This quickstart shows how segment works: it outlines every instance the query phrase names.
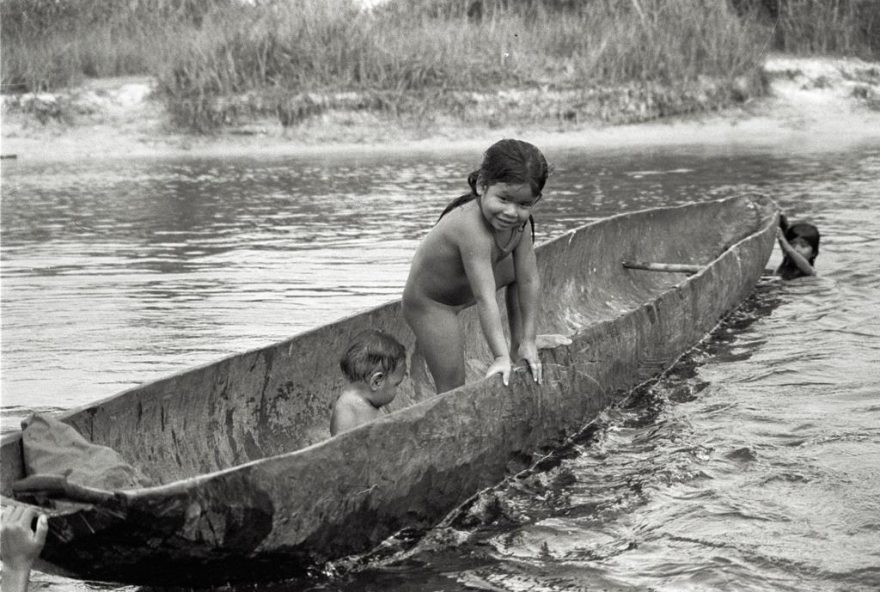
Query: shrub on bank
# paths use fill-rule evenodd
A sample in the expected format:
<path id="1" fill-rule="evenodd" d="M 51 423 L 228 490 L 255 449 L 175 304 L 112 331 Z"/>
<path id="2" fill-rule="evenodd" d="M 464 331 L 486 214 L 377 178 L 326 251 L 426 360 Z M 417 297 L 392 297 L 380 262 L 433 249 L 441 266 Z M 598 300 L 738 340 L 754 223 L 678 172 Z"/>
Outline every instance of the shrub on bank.
<path id="1" fill-rule="evenodd" d="M 642 0 L 626 4 L 611 0 L 599 0 L 555 7 L 536 2 L 494 2 L 475 12 L 472 2 L 422 3 L 392 3 L 366 14 L 348 1 L 301 0 L 295 3 L 273 3 L 207 15 L 200 31 L 185 42 L 175 45 L 169 60 L 159 72 L 161 90 L 179 124 L 206 130 L 252 109 L 267 111 L 285 108 L 263 99 L 273 93 L 283 98 L 300 93 L 355 91 L 382 94 L 381 104 L 396 113 L 411 105 L 403 94 L 419 92 L 430 105 L 443 110 L 449 91 L 544 87 L 567 89 L 637 82 L 673 85 L 691 83 L 701 77 L 737 78 L 756 72 L 765 49 L 760 28 L 741 18 L 726 4 L 693 0 Z M 227 100 L 257 90 L 263 94 L 260 100 Z"/>
<path id="2" fill-rule="evenodd" d="M 774 50 L 797 54 L 843 55 L 874 59 L 880 56 L 880 3 L 876 0 L 732 0 L 734 5 L 740 12 L 756 15 L 772 32 Z"/>
<path id="3" fill-rule="evenodd" d="M 167 48 L 186 36 L 186 32 L 199 27 L 205 13 L 236 4 L 235 0 L 214 0 L 210 3 L 196 0 L 0 0 L 2 56 L 2 92 L 41 92 L 78 84 L 84 77 L 103 77 L 154 73 L 164 57 Z"/>
<path id="4" fill-rule="evenodd" d="M 368 12 L 353 0 L 1 0 L 3 92 L 49 90 L 78 82 L 83 77 L 152 74 L 175 122 L 190 129 L 209 130 L 242 117 L 275 113 L 285 126 L 333 106 L 331 97 L 346 93 L 348 104 L 397 114 L 460 109 L 462 91 L 491 92 L 502 88 L 568 90 L 638 85 L 700 95 L 707 79 L 713 79 L 712 102 L 743 94 L 743 80 L 756 79 L 763 56 L 775 43 L 796 51 L 874 51 L 880 3 L 873 0 L 735 0 L 712 2 L 689 0 L 391 0 Z"/>

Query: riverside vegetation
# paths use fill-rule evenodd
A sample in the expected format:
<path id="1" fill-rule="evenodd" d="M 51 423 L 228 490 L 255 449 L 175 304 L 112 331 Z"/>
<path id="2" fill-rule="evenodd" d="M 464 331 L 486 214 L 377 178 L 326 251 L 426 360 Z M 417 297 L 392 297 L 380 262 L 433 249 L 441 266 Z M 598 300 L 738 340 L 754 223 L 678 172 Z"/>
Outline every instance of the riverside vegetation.
<path id="1" fill-rule="evenodd" d="M 872 57 L 880 56 L 880 2 L 873 0 L 507 0 L 388 0 L 368 10 L 356 0 L 175 0 L 2 0 L 2 81 L 4 94 L 52 92 L 76 85 L 85 78 L 149 74 L 155 81 L 155 96 L 163 102 L 173 127 L 205 133 L 268 116 L 287 128 L 329 111 L 369 112 L 421 127 L 443 118 L 492 126 L 514 123 L 632 122 L 671 114 L 716 109 L 764 93 L 763 60 L 768 50 Z"/>

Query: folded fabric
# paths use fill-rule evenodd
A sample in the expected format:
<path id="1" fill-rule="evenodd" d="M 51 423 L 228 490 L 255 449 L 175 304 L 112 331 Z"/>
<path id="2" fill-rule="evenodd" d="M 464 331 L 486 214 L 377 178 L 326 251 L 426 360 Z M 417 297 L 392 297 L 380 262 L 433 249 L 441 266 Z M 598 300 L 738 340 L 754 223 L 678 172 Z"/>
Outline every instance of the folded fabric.
<path id="1" fill-rule="evenodd" d="M 51 417 L 40 414 L 34 414 L 22 422 L 22 446 L 26 476 L 42 474 L 64 475 L 69 482 L 89 487 L 110 490 L 134 489 L 148 486 L 152 483 L 135 467 L 125 461 L 120 454 L 108 447 L 90 443 L 71 426 Z"/>

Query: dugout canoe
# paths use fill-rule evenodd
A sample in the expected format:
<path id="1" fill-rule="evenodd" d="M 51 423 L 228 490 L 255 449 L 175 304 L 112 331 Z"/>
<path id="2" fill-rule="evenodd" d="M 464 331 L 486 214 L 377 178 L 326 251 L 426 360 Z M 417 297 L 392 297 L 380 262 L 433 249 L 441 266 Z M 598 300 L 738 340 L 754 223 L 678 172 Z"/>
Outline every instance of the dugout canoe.
<path id="1" fill-rule="evenodd" d="M 327 561 L 367 551 L 401 529 L 427 529 L 480 490 L 503 481 L 510 468 L 560 444 L 634 387 L 662 371 L 702 338 L 752 291 L 773 250 L 777 221 L 777 205 L 762 195 L 740 197 L 622 214 L 580 227 L 540 246 L 536 251 L 543 287 L 537 332 L 568 335 L 573 343 L 541 351 L 545 384 L 537 386 L 523 369 L 515 373 L 506 389 L 497 377 L 482 380 L 480 362 L 490 358 L 473 308 L 462 313 L 470 372 L 465 387 L 433 397 L 410 378 L 401 387 L 395 411 L 367 425 L 329 439 L 330 407 L 342 384 L 337 359 L 352 333 L 373 326 L 395 335 L 412 351 L 414 343 L 397 300 L 268 346 L 141 386 L 59 416 L 93 442 L 110 446 L 160 485 L 122 492 L 73 508 L 50 510 L 49 534 L 40 569 L 83 579 L 139 584 L 186 586 L 275 579 L 298 575 Z M 2 502 L 13 503 L 11 485 L 23 476 L 20 432 L 2 438 Z M 622 260 L 651 263 L 625 267 Z"/>

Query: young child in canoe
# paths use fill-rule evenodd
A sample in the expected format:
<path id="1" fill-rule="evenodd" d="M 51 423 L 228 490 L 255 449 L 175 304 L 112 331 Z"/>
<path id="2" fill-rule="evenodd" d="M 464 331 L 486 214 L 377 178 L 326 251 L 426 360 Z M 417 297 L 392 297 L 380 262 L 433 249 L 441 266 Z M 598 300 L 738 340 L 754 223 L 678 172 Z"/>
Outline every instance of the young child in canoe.
<path id="1" fill-rule="evenodd" d="M 783 253 L 783 260 L 776 272 L 784 280 L 794 279 L 799 277 L 815 275 L 814 262 L 819 252 L 820 234 L 816 226 L 803 222 L 790 225 L 785 215 L 780 215 L 779 226 L 777 233 L 778 241 Z"/>
<path id="2" fill-rule="evenodd" d="M 481 167 L 467 178 L 472 191 L 450 203 L 418 248 L 414 256 L 402 300 L 404 317 L 416 336 L 418 350 L 425 357 L 438 394 L 453 389 L 465 383 L 464 338 L 456 315 L 472 302 L 476 304 L 482 330 L 494 358 L 485 376 L 500 374 L 504 384 L 508 384 L 512 361 L 525 358 L 536 382 L 542 382 L 542 372 L 536 344 L 536 319 L 540 287 L 533 242 L 533 209 L 540 200 L 549 171 L 546 159 L 536 147 L 524 141 L 505 138 L 486 150 Z M 505 285 L 511 343 L 507 346 L 495 291 Z"/>
<path id="3" fill-rule="evenodd" d="M 355 335 L 340 360 L 340 367 L 348 382 L 336 401 L 332 411 L 330 431 L 332 436 L 373 420 L 379 416 L 381 408 L 391 402 L 395 397 L 397 388 L 404 379 L 406 372 L 406 351 L 404 346 L 391 336 L 379 331 L 368 330 Z"/>

